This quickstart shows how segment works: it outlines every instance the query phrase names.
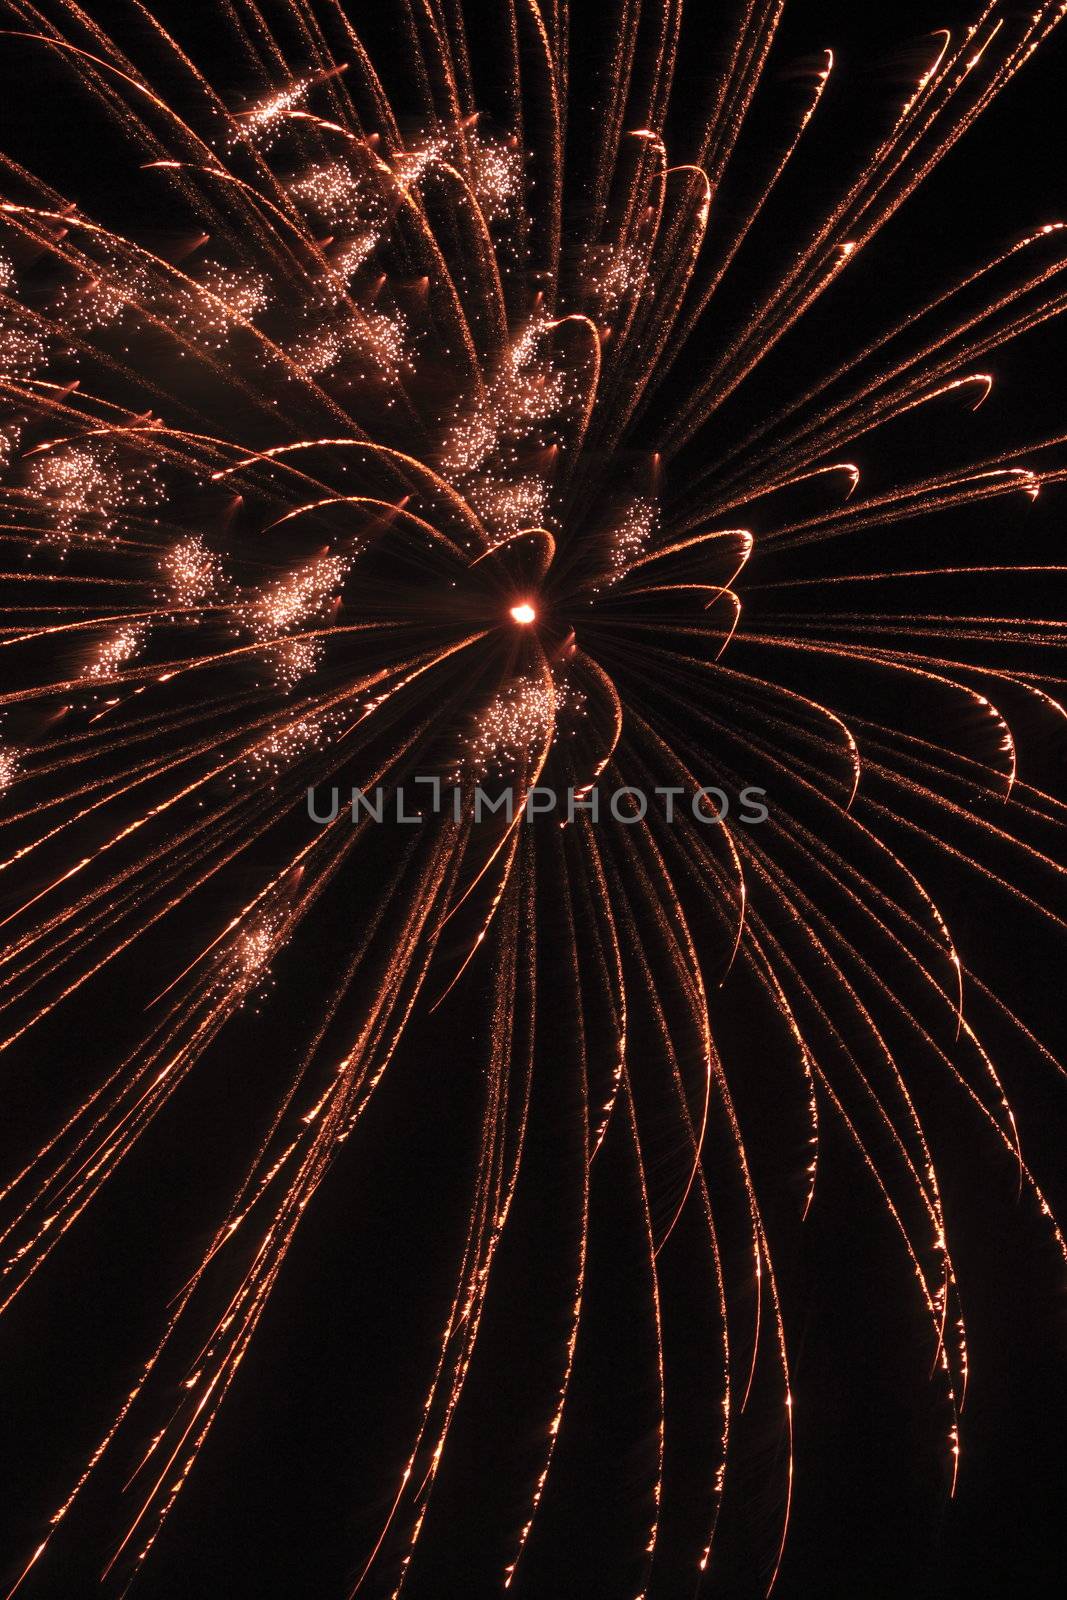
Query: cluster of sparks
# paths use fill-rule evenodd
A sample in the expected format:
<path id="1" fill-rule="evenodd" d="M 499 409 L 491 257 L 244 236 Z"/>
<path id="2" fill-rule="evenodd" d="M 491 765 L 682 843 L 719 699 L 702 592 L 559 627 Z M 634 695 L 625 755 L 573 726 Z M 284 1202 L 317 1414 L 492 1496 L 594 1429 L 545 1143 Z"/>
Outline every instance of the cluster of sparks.
<path id="1" fill-rule="evenodd" d="M 178 606 L 184 609 L 196 609 L 211 599 L 219 590 L 224 581 L 222 564 L 217 555 L 206 547 L 202 536 L 194 533 L 169 546 L 162 555 L 160 566 L 167 590 Z"/>
<path id="2" fill-rule="evenodd" d="M 193 314 L 203 324 L 205 334 L 215 334 L 217 350 L 222 350 L 227 344 L 235 319 L 249 323 L 268 309 L 270 300 L 269 285 L 264 275 L 230 269 L 217 262 L 208 262 L 199 277 L 197 290 L 193 299 Z"/>
<path id="3" fill-rule="evenodd" d="M 609 582 L 623 578 L 651 547 L 658 519 L 658 508 L 655 502 L 645 497 L 636 497 L 626 504 L 611 531 L 611 545 L 609 561 Z"/>
<path id="4" fill-rule="evenodd" d="M 256 746 L 249 759 L 248 771 L 257 778 L 277 777 L 289 770 L 295 761 L 325 748 L 344 727 L 341 717 L 318 713 L 275 726 Z"/>
<path id="5" fill-rule="evenodd" d="M 243 620 L 251 635 L 263 645 L 269 645 L 279 680 L 290 688 L 312 670 L 321 658 L 324 646 L 320 631 L 299 632 L 310 623 L 325 620 L 329 609 L 335 609 L 349 564 L 343 557 L 324 555 L 295 568 L 255 593 L 244 606 Z"/>
<path id="6" fill-rule="evenodd" d="M 123 464 L 118 448 L 109 440 L 82 445 L 64 445 L 35 456 L 29 463 L 24 492 L 47 512 L 50 532 L 61 548 L 67 548 L 76 535 L 106 537 L 122 513 L 151 506 L 153 497 L 152 464 L 139 462 L 132 468 Z"/>
<path id="7" fill-rule="evenodd" d="M 551 464 L 555 443 L 550 430 L 563 404 L 566 390 L 566 373 L 542 352 L 552 330 L 546 319 L 533 317 L 506 346 L 495 370 L 472 404 L 463 405 L 446 433 L 441 464 L 450 481 L 462 492 L 492 536 L 499 540 L 524 529 L 541 526 L 552 519 L 550 481 L 541 463 Z"/>
<path id="8" fill-rule="evenodd" d="M 133 623 L 124 625 L 110 632 L 85 667 L 85 677 L 109 682 L 138 652 L 144 643 L 146 630 L 143 625 Z"/>
<path id="9" fill-rule="evenodd" d="M 539 678 L 520 678 L 502 689 L 480 715 L 469 741 L 469 752 L 476 774 L 481 776 L 495 769 L 509 774 L 523 763 L 530 752 L 542 745 L 555 728 L 557 696 L 551 684 Z M 524 612 L 515 619 L 524 622 Z"/>
<path id="10" fill-rule="evenodd" d="M 15 779 L 18 773 L 19 765 L 17 752 L 0 744 L 0 792 L 6 789 Z"/>
<path id="11" fill-rule="evenodd" d="M 1061 935 L 1063 804 L 1028 779 L 1013 711 L 1064 722 L 1057 658 L 1063 622 L 959 609 L 942 595 L 1027 562 L 892 561 L 894 536 L 994 500 L 1005 517 L 1063 478 L 1053 434 L 864 491 L 862 468 L 899 418 L 986 400 L 993 352 L 1067 310 L 1067 232 L 1043 223 L 731 434 L 731 398 L 805 319 L 1052 31 L 1067 7 L 1039 0 L 1026 18 L 989 3 L 969 32 L 931 41 L 929 66 L 835 203 L 809 225 L 729 337 L 708 337 L 720 298 L 832 94 L 832 58 L 802 75 L 772 72 L 781 6 L 749 6 L 670 155 L 665 140 L 677 63 L 708 23 L 700 7 L 633 2 L 609 48 L 603 103 L 586 132 L 570 90 L 565 4 L 503 5 L 492 119 L 482 113 L 461 5 L 412 9 L 403 116 L 341 7 L 285 3 L 285 47 L 251 3 L 218 8 L 263 81 L 258 95 L 226 98 L 150 10 L 119 40 L 74 0 L 3 0 L 5 59 L 54 73 L 144 157 L 127 176 L 173 212 L 173 247 L 122 235 L 11 155 L 0 158 L 0 531 L 5 550 L 1 880 L 5 891 L 0 1052 L 47 1050 L 113 973 L 144 986 L 138 943 L 163 964 L 136 1038 L 79 1104 L 57 1095 L 54 1128 L 0 1190 L 0 1311 L 8 1311 L 254 995 L 269 1007 L 271 969 L 343 885 L 358 884 L 371 821 L 342 805 L 325 825 L 304 818 L 308 786 L 399 789 L 412 773 L 512 780 L 516 815 L 480 829 L 449 808 L 400 842 L 365 928 L 323 972 L 322 1010 L 266 1130 L 258 1106 L 239 1183 L 201 1259 L 160 1309 L 157 1342 L 8 1589 L 29 1594 L 116 1457 L 127 1464 L 104 1581 L 125 1593 L 181 1500 L 314 1198 L 419 1018 L 476 993 L 469 1066 L 484 1104 L 453 1284 L 433 1317 L 425 1382 L 393 1440 L 376 1523 L 347 1592 L 398 1596 L 423 1550 L 494 1285 L 498 1248 L 529 1177 L 530 1121 L 560 1112 L 549 1191 L 571 1198 L 549 1277 L 565 1285 L 552 1348 L 540 1347 L 496 1584 L 521 1593 L 579 1371 L 597 1206 L 637 1240 L 633 1345 L 650 1363 L 631 1516 L 612 1556 L 634 1595 L 692 1593 L 708 1570 L 745 1410 L 764 1394 L 781 1431 L 780 1525 L 752 1563 L 772 1588 L 784 1554 L 792 1493 L 794 1408 L 787 1313 L 743 1103 L 715 1026 L 734 993 L 765 1058 L 789 1066 L 798 1138 L 776 1181 L 806 1217 L 816 1196 L 822 1120 L 842 1128 L 895 1232 L 929 1340 L 947 1481 L 954 1484 L 969 1357 L 936 1162 L 912 1085 L 929 1066 L 951 1078 L 1063 1252 L 1064 1241 L 1024 1156 L 1009 1096 L 978 1026 L 989 1019 L 1044 1069 L 1057 1063 L 954 936 L 909 852 L 912 845 Z M 523 823 L 523 795 L 540 782 L 587 797 L 597 782 L 653 789 L 763 783 L 775 804 L 763 827 Z M 714 195 L 743 160 L 751 106 L 773 115 L 782 78 L 802 83 L 769 174 L 718 228 Z M 700 1481 L 682 1488 L 666 1469 L 681 1414 Z M 693 1374 L 670 1368 L 663 1350 L 680 1323 L 695 1351 Z M 564 1061 L 538 1030 L 562 1008 L 575 1018 Z M 681 1261 L 700 1292 L 671 1303 Z"/>

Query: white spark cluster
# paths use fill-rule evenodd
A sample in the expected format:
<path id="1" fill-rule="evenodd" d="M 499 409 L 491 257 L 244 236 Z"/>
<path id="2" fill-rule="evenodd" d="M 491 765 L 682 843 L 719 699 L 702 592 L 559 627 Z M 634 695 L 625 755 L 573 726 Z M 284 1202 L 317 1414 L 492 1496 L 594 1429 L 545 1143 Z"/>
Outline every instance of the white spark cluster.
<path id="1" fill-rule="evenodd" d="M 625 575 L 635 561 L 650 548 L 659 517 L 659 508 L 655 501 L 642 497 L 635 497 L 627 505 L 612 529 L 609 559 L 609 583 L 615 582 Z"/>
<path id="2" fill-rule="evenodd" d="M 112 530 L 120 512 L 144 510 L 155 504 L 160 494 L 153 463 L 124 464 L 115 445 L 107 441 L 89 441 L 84 443 L 63 445 L 33 458 L 27 478 L 27 490 L 50 510 L 50 524 L 46 539 L 64 549 L 76 535 L 103 535 Z"/>
<path id="3" fill-rule="evenodd" d="M 158 295 L 158 287 L 146 265 L 141 262 L 115 258 L 107 260 L 93 276 L 61 290 L 57 298 L 57 310 L 75 325 L 91 330 L 113 326 L 142 304 L 150 304 Z"/>
<path id="4" fill-rule="evenodd" d="M 548 323 L 533 317 L 511 341 L 498 368 L 474 405 L 459 410 L 446 434 L 441 453 L 442 469 L 475 506 L 491 534 L 501 538 L 522 528 L 547 523 L 550 489 L 546 479 L 522 467 L 522 458 L 544 448 L 549 438 L 543 426 L 558 412 L 565 398 L 565 375 L 542 350 Z"/>
<path id="5" fill-rule="evenodd" d="M 314 165 L 289 184 L 290 192 L 299 204 L 332 227 L 374 228 L 380 225 L 382 218 L 381 200 L 357 176 L 346 162 L 340 160 Z"/>
<path id="6" fill-rule="evenodd" d="M 248 609 L 247 616 L 256 638 L 270 639 L 321 616 L 330 602 L 339 593 L 349 569 L 348 559 L 339 556 L 325 555 L 311 560 L 275 582 L 257 595 Z"/>
<path id="7" fill-rule="evenodd" d="M 20 770 L 20 764 L 17 752 L 8 746 L 0 745 L 0 793 L 4 792 L 16 780 Z"/>
<path id="8" fill-rule="evenodd" d="M 271 298 L 267 279 L 259 273 L 238 270 L 213 260 L 206 263 L 198 281 L 205 292 L 197 297 L 194 313 L 201 326 L 221 343 L 230 333 L 235 319 L 250 323 L 269 306 Z"/>
<path id="9" fill-rule="evenodd" d="M 314 635 L 299 635 L 279 643 L 272 653 L 272 662 L 278 685 L 289 691 L 317 668 L 324 656 L 324 646 L 321 638 Z"/>
<path id="10" fill-rule="evenodd" d="M 330 264 L 332 270 L 338 279 L 346 284 L 368 260 L 379 242 L 380 236 L 375 230 L 368 228 L 355 234 L 335 247 Z"/>
<path id="11" fill-rule="evenodd" d="M 624 300 L 641 290 L 647 280 L 648 270 L 644 254 L 633 244 L 597 245 L 589 251 L 586 261 L 584 278 L 588 291 L 601 314 L 613 315 Z"/>
<path id="12" fill-rule="evenodd" d="M 307 79 L 299 79 L 283 89 L 276 91 L 262 99 L 241 118 L 240 125 L 251 138 L 264 149 L 269 149 L 277 139 L 284 127 L 288 114 L 300 106 L 309 86 Z"/>
<path id="13" fill-rule="evenodd" d="M 544 743 L 552 726 L 554 715 L 554 697 L 548 685 L 540 678 L 521 678 L 506 687 L 487 706 L 478 719 L 468 744 L 468 755 L 477 776 L 523 763 Z"/>
<path id="14" fill-rule="evenodd" d="M 473 478 L 466 486 L 467 498 L 486 524 L 502 534 L 514 532 L 523 528 L 543 526 L 548 514 L 549 488 L 544 479 L 531 475 L 513 478 L 485 475 Z"/>
<path id="15" fill-rule="evenodd" d="M 354 316 L 346 311 L 333 321 L 307 330 L 291 347 L 290 354 L 303 371 L 318 377 L 341 366 L 394 377 L 407 362 L 407 325 L 401 314 L 384 312 L 372 307 Z"/>
<path id="16" fill-rule="evenodd" d="M 170 595 L 181 608 L 193 608 L 205 604 L 218 594 L 223 580 L 222 565 L 217 556 L 207 548 L 201 535 L 193 534 L 179 541 L 168 549 L 161 559 L 160 566 Z"/>
<path id="17" fill-rule="evenodd" d="M 523 677 L 515 680 L 499 692 L 479 716 L 465 748 L 468 767 L 476 781 L 491 775 L 500 776 L 527 766 L 540 752 L 549 738 L 554 742 L 563 737 L 574 737 L 586 710 L 586 696 L 564 676 L 555 679 L 551 687 L 543 678 Z"/>
<path id="18" fill-rule="evenodd" d="M 83 669 L 82 676 L 89 679 L 107 679 L 122 669 L 137 653 L 143 645 L 148 631 L 144 622 L 123 623 L 108 635 Z"/>
<path id="19" fill-rule="evenodd" d="M 487 222 L 497 222 L 505 217 L 519 195 L 522 176 L 522 157 L 517 145 L 510 142 L 489 139 L 475 131 L 468 139 L 474 191 Z"/>
<path id="20" fill-rule="evenodd" d="M 219 993 L 239 997 L 241 1001 L 264 997 L 269 987 L 271 964 L 285 941 L 282 937 L 283 919 L 278 911 L 260 911 L 239 929 L 217 963 L 214 982 Z"/>
<path id="21" fill-rule="evenodd" d="M 44 365 L 46 354 L 44 341 L 36 331 L 17 323 L 0 323 L 0 377 L 10 380 L 24 380 L 30 377 Z"/>
<path id="22" fill-rule="evenodd" d="M 343 557 L 325 555 L 308 562 L 277 580 L 248 600 L 242 608 L 242 619 L 256 640 L 272 646 L 271 659 L 279 685 L 290 689 L 317 666 L 322 656 L 322 642 L 316 635 L 303 635 L 298 631 L 310 622 L 323 619 L 342 588 L 350 563 Z"/>
<path id="23" fill-rule="evenodd" d="M 316 712 L 275 728 L 251 752 L 245 764 L 245 770 L 259 778 L 274 778 L 306 754 L 322 749 L 332 743 L 340 724 L 338 718 L 330 713 Z"/>
<path id="24" fill-rule="evenodd" d="M 273 951 L 275 931 L 268 919 L 264 919 L 242 934 L 237 942 L 236 959 L 240 970 L 244 976 L 249 977 L 260 974 L 268 963 Z"/>
<path id="25" fill-rule="evenodd" d="M 445 158 L 448 151 L 448 140 L 442 137 L 437 137 L 416 148 L 402 152 L 393 160 L 391 169 L 397 185 L 402 189 L 411 189 L 418 183 L 430 165 Z"/>

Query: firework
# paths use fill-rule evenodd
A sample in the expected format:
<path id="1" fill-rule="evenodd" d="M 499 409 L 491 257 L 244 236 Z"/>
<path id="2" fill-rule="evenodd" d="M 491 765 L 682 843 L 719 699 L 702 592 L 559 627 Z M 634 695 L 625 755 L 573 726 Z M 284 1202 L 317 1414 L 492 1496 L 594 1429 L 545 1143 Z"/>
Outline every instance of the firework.
<path id="1" fill-rule="evenodd" d="M 620 1372 L 609 1446 L 626 1511 L 594 1551 L 603 1594 L 711 1593 L 719 1517 L 739 1516 L 735 1463 L 759 1453 L 776 1522 L 744 1537 L 751 1589 L 772 1589 L 785 1552 L 793 1489 L 792 1329 L 777 1267 L 799 1221 L 816 1215 L 824 1125 L 849 1147 L 895 1240 L 934 1382 L 929 1407 L 949 1493 L 957 1480 L 969 1354 L 938 1162 L 922 1111 L 926 1085 L 943 1077 L 1012 1171 L 1054 1255 L 1065 1243 L 1027 1156 L 987 1031 L 1044 1071 L 1055 1059 L 941 907 L 945 876 L 1059 938 L 1064 808 L 1029 764 L 1035 723 L 1061 737 L 1063 620 L 1007 596 L 1012 582 L 1063 572 L 1025 547 L 1020 518 L 1065 476 L 1060 435 L 990 437 L 995 352 L 1067 310 L 1067 231 L 1045 222 L 853 335 L 846 299 L 873 241 L 1054 30 L 1064 6 L 986 7 L 959 36 L 928 39 L 920 72 L 823 211 L 804 161 L 834 99 L 831 55 L 779 73 L 779 6 L 748 6 L 698 91 L 704 10 L 626 1 L 609 39 L 591 120 L 565 4 L 396 6 L 396 38 L 362 40 L 355 15 L 327 0 L 212 8 L 209 48 L 138 4 L 124 30 L 102 5 L 4 0 L 3 69 L 47 82 L 47 117 L 70 96 L 129 163 L 66 194 L 63 128 L 37 149 L 31 127 L 0 161 L 0 502 L 4 556 L 0 1055 L 55 1063 L 85 1026 L 94 1048 L 61 1087 L 49 1076 L 0 1193 L 0 1312 L 21 1316 L 36 1275 L 58 1273 L 125 1173 L 160 1141 L 257 1013 L 274 1020 L 226 1194 L 192 1246 L 180 1240 L 135 1377 L 93 1409 L 95 1439 L 72 1441 L 64 1488 L 9 1575 L 8 1594 L 54 1593 L 73 1550 L 118 1594 L 158 1559 L 316 1197 L 356 1164 L 389 1084 L 437 1059 L 454 1065 L 456 1170 L 426 1213 L 434 1265 L 338 1594 L 440 1593 L 443 1540 L 478 1549 L 469 1592 L 563 1593 L 577 1536 L 552 1483 L 582 1479 L 584 1391 L 598 1339 Z M 513 1366 L 467 1541 L 460 1441 L 512 1340 L 530 1367 L 519 1395 Z M 600 780 L 615 793 L 704 796 L 677 826 L 669 804 L 596 817 Z M 714 786 L 771 797 L 759 828 L 712 820 Z M 309 788 L 396 796 L 396 827 L 365 804 L 308 814 Z M 578 798 L 566 815 L 524 821 L 524 801 L 543 785 Z M 482 825 L 470 809 L 483 781 L 510 785 L 513 804 Z M 953 530 L 989 501 L 999 522 L 965 557 Z M 498 1309 L 525 1250 L 523 1326 Z M 597 1297 L 612 1272 L 623 1324 L 604 1333 Z M 794 233 L 762 276 L 783 195 Z M 311 990 L 290 977 L 296 954 L 310 952 Z"/>

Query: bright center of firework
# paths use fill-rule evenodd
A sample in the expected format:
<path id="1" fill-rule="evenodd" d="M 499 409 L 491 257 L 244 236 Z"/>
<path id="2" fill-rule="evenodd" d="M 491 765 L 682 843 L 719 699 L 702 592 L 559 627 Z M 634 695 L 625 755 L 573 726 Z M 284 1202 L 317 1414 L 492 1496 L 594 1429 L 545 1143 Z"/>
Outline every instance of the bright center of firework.
<path id="1" fill-rule="evenodd" d="M 515 622 L 524 625 L 535 622 L 537 614 L 535 608 L 528 602 L 522 602 L 510 608 L 510 615 Z"/>

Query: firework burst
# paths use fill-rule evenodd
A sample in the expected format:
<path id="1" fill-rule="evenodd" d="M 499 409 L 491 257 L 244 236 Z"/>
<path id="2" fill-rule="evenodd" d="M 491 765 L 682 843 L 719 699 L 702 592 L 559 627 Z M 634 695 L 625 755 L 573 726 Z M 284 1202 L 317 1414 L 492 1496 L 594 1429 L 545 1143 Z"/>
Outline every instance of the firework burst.
<path id="1" fill-rule="evenodd" d="M 1065 7 L 979 8 L 970 27 L 925 41 L 921 70 L 827 206 L 804 205 L 806 159 L 835 95 L 830 53 L 777 74 L 780 5 L 747 5 L 700 83 L 702 8 L 619 0 L 590 124 L 572 73 L 566 3 L 396 5 L 396 39 L 365 40 L 332 0 L 219 7 L 208 52 L 167 28 L 164 8 L 131 3 L 125 30 L 98 5 L 4 0 L 3 70 L 31 72 L 114 139 L 114 178 L 76 193 L 21 146 L 0 157 L 0 502 L 5 550 L 1 1050 L 6 1061 L 54 1058 L 79 1026 L 101 1047 L 28 1118 L 30 1148 L 0 1178 L 3 1313 L 41 1271 L 58 1271 L 109 1195 L 256 1011 L 284 1019 L 207 1232 L 175 1254 L 137 1373 L 92 1409 L 99 1425 L 9 1579 L 10 1593 L 46 1593 L 91 1518 L 109 1541 L 97 1571 L 119 1593 L 156 1559 L 317 1195 L 411 1062 L 458 1055 L 462 1207 L 443 1220 L 420 1337 L 337 1592 L 439 1594 L 442 1525 L 460 1523 L 449 1447 L 502 1351 L 494 1308 L 526 1240 L 529 1376 L 479 1482 L 477 1592 L 563 1592 L 568 1509 L 551 1485 L 581 1462 L 583 1347 L 595 1341 L 604 1260 L 618 1267 L 622 1512 L 600 1551 L 605 1595 L 673 1597 L 715 1583 L 715 1536 L 747 1427 L 764 1429 L 768 1516 L 746 1551 L 752 1584 L 772 1588 L 786 1547 L 794 1473 L 789 1308 L 775 1265 L 818 1198 L 822 1129 L 850 1146 L 898 1250 L 935 1379 L 929 1412 L 951 1491 L 959 1458 L 968 1343 L 923 1091 L 933 1074 L 951 1084 L 1063 1253 L 982 1024 L 1045 1072 L 1056 1062 L 954 933 L 939 874 L 1061 936 L 1063 805 L 1028 777 L 1025 742 L 1036 722 L 1060 738 L 1063 624 L 1000 599 L 1015 575 L 1063 571 L 1038 557 L 959 552 L 960 518 L 989 501 L 1006 527 L 1064 475 L 1053 433 L 959 450 L 960 419 L 991 396 L 993 353 L 1067 309 L 1067 232 L 1045 222 L 851 341 L 818 335 L 886 226 L 1052 32 Z M 783 196 L 795 220 L 771 275 L 737 282 Z M 708 790 L 765 792 L 770 814 L 757 829 L 710 817 Z M 282 968 L 305 949 L 318 971 L 311 1003 L 288 1009 Z M 672 802 L 597 818 L 599 788 Z M 470 797 L 491 779 L 514 803 L 476 820 Z M 370 885 L 357 931 L 336 924 L 356 885 Z M 528 802 L 546 789 L 573 797 L 563 817 Z M 307 791 L 345 797 L 317 816 Z"/>

